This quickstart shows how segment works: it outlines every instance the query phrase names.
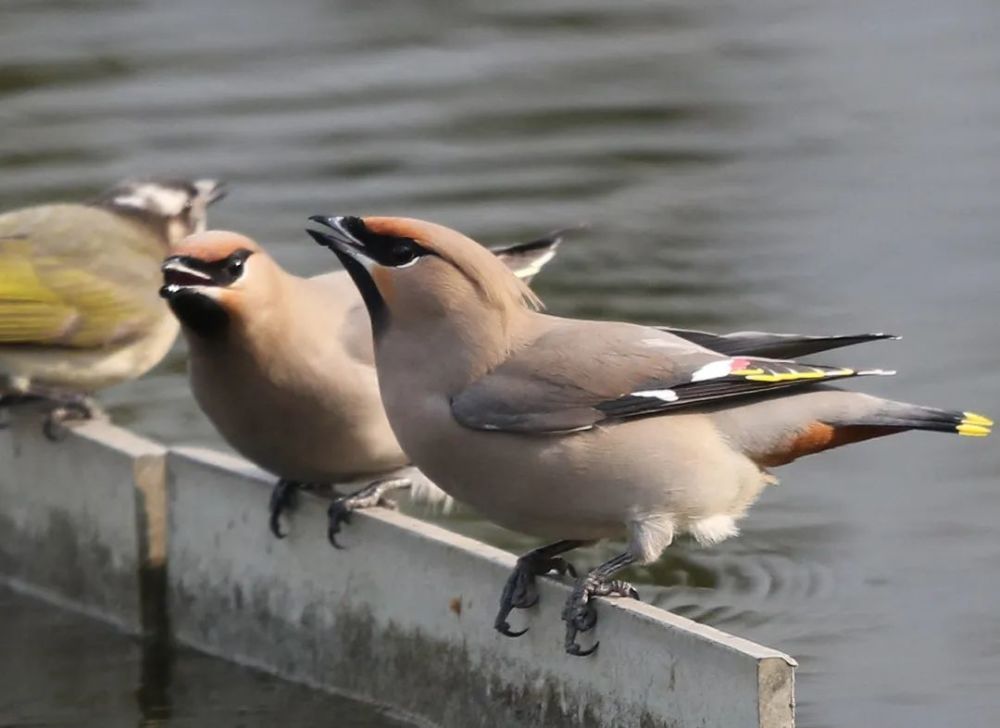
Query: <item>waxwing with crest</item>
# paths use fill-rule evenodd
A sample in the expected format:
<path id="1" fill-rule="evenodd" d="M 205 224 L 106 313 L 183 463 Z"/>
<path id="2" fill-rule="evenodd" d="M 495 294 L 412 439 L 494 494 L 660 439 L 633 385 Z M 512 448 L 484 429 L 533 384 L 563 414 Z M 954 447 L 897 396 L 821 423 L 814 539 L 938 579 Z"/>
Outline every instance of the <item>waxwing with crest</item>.
<path id="1" fill-rule="evenodd" d="M 638 596 L 629 583 L 613 578 L 623 567 L 655 561 L 678 534 L 688 533 L 705 545 L 737 535 L 737 523 L 773 478 L 768 469 L 826 449 L 909 430 L 930 430 L 978 437 L 988 435 L 993 422 L 980 415 L 895 402 L 830 386 L 860 376 L 887 375 L 893 372 L 801 363 L 795 357 L 887 335 L 818 337 L 745 332 L 725 336 L 613 322 L 568 319 L 539 313 L 537 299 L 471 239 L 441 226 L 406 218 L 311 217 L 324 229 L 308 231 L 344 263 L 372 314 L 378 380 L 390 424 L 413 463 L 449 494 L 506 527 L 553 541 L 521 557 L 505 586 L 494 627 L 503 634 L 517 636 L 508 623 L 510 611 L 536 602 L 535 576 L 570 570 L 561 553 L 604 538 L 625 538 L 623 552 L 579 577 L 564 609 L 566 651 L 579 656 L 592 653 L 577 638 L 597 623 L 594 596 Z"/>
<path id="2" fill-rule="evenodd" d="M 410 486 L 415 500 L 434 503 L 448 497 L 411 468 L 386 419 L 378 389 L 368 311 L 347 272 L 339 270 L 305 279 L 285 271 L 258 243 L 236 232 L 210 231 L 188 237 L 163 263 L 161 293 L 181 324 L 189 349 L 189 375 L 194 398 L 228 443 L 255 464 L 280 476 L 271 500 L 270 529 L 281 538 L 280 517 L 301 487 L 325 487 L 332 483 L 395 472 L 332 506 L 329 538 L 335 546 L 338 527 L 354 509 L 382 502 L 389 491 Z M 528 280 L 553 257 L 562 235 L 558 231 L 540 239 L 483 252 L 488 259 Z"/>

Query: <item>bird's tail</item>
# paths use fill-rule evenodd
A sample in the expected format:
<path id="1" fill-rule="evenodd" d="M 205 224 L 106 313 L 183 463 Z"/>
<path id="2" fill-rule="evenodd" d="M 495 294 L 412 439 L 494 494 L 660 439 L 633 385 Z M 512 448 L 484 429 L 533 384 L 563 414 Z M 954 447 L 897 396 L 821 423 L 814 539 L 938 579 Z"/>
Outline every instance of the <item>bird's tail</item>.
<path id="1" fill-rule="evenodd" d="M 850 422 L 835 423 L 844 426 L 871 426 L 892 428 L 902 430 L 923 430 L 956 433 L 960 435 L 975 437 L 984 437 L 990 434 L 994 423 L 991 419 L 971 411 L 946 410 L 905 403 L 890 401 L 883 401 L 882 406 L 876 411 Z"/>
<path id="2" fill-rule="evenodd" d="M 712 414 L 716 424 L 731 441 L 758 464 L 768 467 L 786 464 L 798 458 L 848 444 L 911 430 L 946 432 L 972 437 L 984 437 L 990 434 L 994 422 L 985 416 L 969 411 L 945 410 L 882 399 L 868 395 L 829 387 L 752 403 L 741 407 L 720 409 Z"/>

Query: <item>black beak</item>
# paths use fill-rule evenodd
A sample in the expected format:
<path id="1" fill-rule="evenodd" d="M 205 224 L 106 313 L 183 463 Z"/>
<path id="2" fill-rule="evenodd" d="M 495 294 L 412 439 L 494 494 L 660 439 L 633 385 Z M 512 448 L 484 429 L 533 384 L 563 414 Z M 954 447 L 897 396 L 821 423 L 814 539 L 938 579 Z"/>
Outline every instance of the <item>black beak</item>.
<path id="1" fill-rule="evenodd" d="M 363 229 L 364 223 L 360 218 L 348 216 L 330 216 L 314 215 L 309 218 L 310 221 L 328 228 L 329 232 L 307 229 L 306 232 L 320 245 L 328 248 L 334 252 L 343 263 L 348 258 L 366 267 L 371 263 L 372 259 L 364 244 L 351 229 Z"/>
<path id="2" fill-rule="evenodd" d="M 352 222 L 359 219 L 346 216 L 332 216 L 314 215 L 309 218 L 310 221 L 328 228 L 330 232 L 307 230 L 317 243 L 325 247 L 346 252 L 346 249 L 363 250 L 364 246 L 348 229 Z"/>
<path id="3" fill-rule="evenodd" d="M 310 221 L 321 225 L 330 231 L 320 231 L 312 229 L 305 230 L 316 243 L 333 251 L 356 284 L 368 309 L 376 335 L 384 328 L 387 316 L 385 303 L 369 272 L 373 260 L 366 250 L 364 243 L 350 230 L 364 229 L 364 223 L 360 218 L 345 216 L 328 216 L 316 215 L 309 217 Z"/>

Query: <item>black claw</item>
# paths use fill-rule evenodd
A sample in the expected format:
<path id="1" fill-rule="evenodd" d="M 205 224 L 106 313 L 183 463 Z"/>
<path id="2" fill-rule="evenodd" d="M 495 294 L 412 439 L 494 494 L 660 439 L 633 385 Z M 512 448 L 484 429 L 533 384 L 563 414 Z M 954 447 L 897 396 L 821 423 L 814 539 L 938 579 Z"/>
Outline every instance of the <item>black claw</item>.
<path id="1" fill-rule="evenodd" d="M 577 575 L 571 564 L 558 555 L 584 544 L 579 541 L 563 540 L 534 550 L 519 558 L 515 567 L 505 582 L 500 601 L 500 606 L 494 622 L 495 629 L 506 636 L 519 637 L 529 630 L 512 631 L 506 619 L 514 609 L 526 609 L 534 607 L 540 598 L 536 584 L 536 577 L 554 572 L 560 575 L 570 574 Z"/>
<path id="2" fill-rule="evenodd" d="M 586 650 L 582 649 L 576 642 L 577 635 L 591 631 L 597 625 L 598 617 L 591 598 L 598 596 L 613 596 L 639 598 L 637 590 L 625 581 L 597 582 L 585 577 L 577 586 L 569 598 L 563 612 L 563 619 L 566 623 L 566 631 L 565 648 L 568 654 L 576 656 L 587 656 L 596 651 L 599 643 Z"/>
<path id="3" fill-rule="evenodd" d="M 354 510 L 383 506 L 392 509 L 396 507 L 395 502 L 387 498 L 385 494 L 411 486 L 410 480 L 406 478 L 395 477 L 376 481 L 350 496 L 339 498 L 331 503 L 328 512 L 328 527 L 327 534 L 330 544 L 335 548 L 343 550 L 342 546 L 336 541 L 336 535 L 340 532 L 342 524 L 349 524 L 351 520 L 351 515 Z"/>
<path id="4" fill-rule="evenodd" d="M 269 505 L 269 529 L 277 539 L 283 539 L 287 534 L 280 529 L 280 516 L 295 505 L 297 493 L 301 486 L 297 482 L 282 479 L 278 481 L 272 490 Z"/>
<path id="5" fill-rule="evenodd" d="M 336 537 L 341 529 L 341 524 L 349 524 L 351 521 L 351 510 L 344 504 L 343 499 L 338 499 L 331 504 L 328 510 L 328 527 L 327 532 L 328 540 L 333 547 L 339 550 L 344 550 L 345 548 L 337 542 Z"/>
<path id="6" fill-rule="evenodd" d="M 509 624 L 505 621 L 499 621 L 494 624 L 496 630 L 507 637 L 517 638 L 523 635 L 529 631 L 527 627 L 519 631 L 515 631 L 511 629 Z"/>
<path id="7" fill-rule="evenodd" d="M 566 622 L 565 650 L 568 654 L 581 657 L 590 655 L 598 649 L 599 641 L 590 648 L 584 651 L 576 641 L 577 634 L 593 629 L 597 622 L 596 613 L 590 603 L 570 605 L 568 604 L 563 617 Z"/>
<path id="8" fill-rule="evenodd" d="M 567 653 L 574 656 L 585 657 L 590 655 L 597 651 L 600 644 L 600 641 L 596 642 L 590 649 L 582 649 L 575 641 L 567 642 L 566 649 Z"/>
<path id="9" fill-rule="evenodd" d="M 518 637 L 527 632 L 527 628 L 521 631 L 512 631 L 506 619 L 513 609 L 527 609 L 536 605 L 539 600 L 539 595 L 534 583 L 536 571 L 540 570 L 537 564 L 527 560 L 519 560 L 517 565 L 505 584 L 501 599 L 501 603 L 494 625 L 498 632 L 509 637 Z"/>

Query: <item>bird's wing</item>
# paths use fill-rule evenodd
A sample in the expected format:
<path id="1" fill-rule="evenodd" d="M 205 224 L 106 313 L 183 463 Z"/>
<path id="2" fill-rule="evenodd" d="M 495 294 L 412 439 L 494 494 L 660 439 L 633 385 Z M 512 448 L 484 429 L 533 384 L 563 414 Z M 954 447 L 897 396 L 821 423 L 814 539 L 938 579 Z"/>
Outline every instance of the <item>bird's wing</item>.
<path id="1" fill-rule="evenodd" d="M 742 356 L 729 358 L 664 331 L 640 326 L 595 322 L 563 321 L 452 398 L 451 406 L 454 417 L 461 425 L 475 429 L 541 434 L 551 434 L 585 430 L 601 422 L 675 412 L 690 407 L 729 403 L 822 382 L 887 372 L 802 364 L 791 361 Z"/>
<path id="2" fill-rule="evenodd" d="M 55 205 L 28 209 L 0 215 L 0 345 L 41 345 L 77 348 L 97 348 L 118 344 L 136 337 L 166 313 L 157 295 L 161 252 L 157 253 L 155 240 L 140 227 L 101 210 L 75 205 Z"/>
<path id="3" fill-rule="evenodd" d="M 662 330 L 676 335 L 713 351 L 731 356 L 738 355 L 774 358 L 795 358 L 834 349 L 877 340 L 899 338 L 891 334 L 879 333 L 823 336 L 747 331 L 719 334 L 697 330 L 682 329 L 669 327 L 658 327 Z"/>

